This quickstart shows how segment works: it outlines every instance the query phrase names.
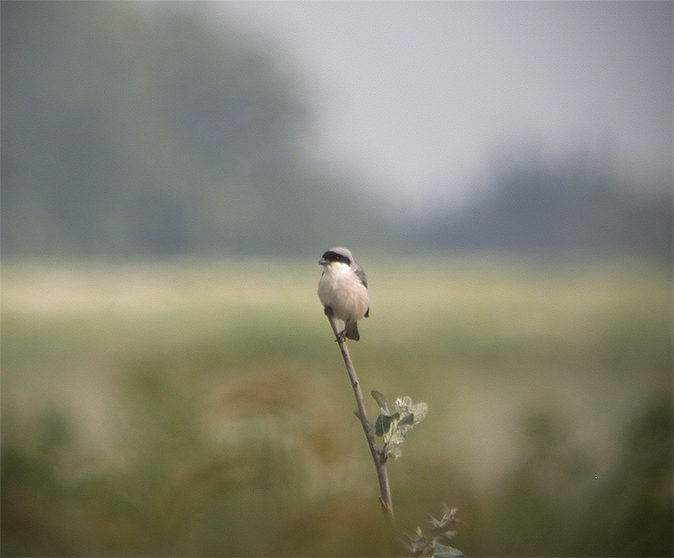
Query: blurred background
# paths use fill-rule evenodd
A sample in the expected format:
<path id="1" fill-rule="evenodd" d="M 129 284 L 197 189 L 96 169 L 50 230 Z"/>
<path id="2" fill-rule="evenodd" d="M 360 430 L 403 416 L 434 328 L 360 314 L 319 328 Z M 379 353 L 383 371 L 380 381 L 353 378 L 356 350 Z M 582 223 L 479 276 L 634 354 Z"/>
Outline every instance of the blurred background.
<path id="1" fill-rule="evenodd" d="M 377 498 L 376 479 L 343 366 L 315 293 L 321 253 L 334 245 L 347 245 L 369 274 L 373 309 L 351 351 L 364 389 L 429 403 L 429 417 L 409 435 L 400 458 L 389 465 L 400 538 L 441 514 L 443 504 L 460 509 L 455 545 L 468 555 L 672 556 L 672 297 L 673 7 L 671 2 L 24 2 L 1 2 L 2 149 L 0 223 L 2 258 L 2 554 L 8 556 L 371 556 L 391 553 Z"/>

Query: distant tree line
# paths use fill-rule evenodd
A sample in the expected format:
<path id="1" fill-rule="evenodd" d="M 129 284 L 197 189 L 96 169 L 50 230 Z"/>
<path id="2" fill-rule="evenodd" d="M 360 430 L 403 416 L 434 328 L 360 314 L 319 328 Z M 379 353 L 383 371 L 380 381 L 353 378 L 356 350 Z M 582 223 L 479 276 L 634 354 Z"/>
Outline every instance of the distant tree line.
<path id="1" fill-rule="evenodd" d="M 355 195 L 338 195 L 349 187 L 308 161 L 305 152 L 311 114 L 300 84 L 273 56 L 225 25 L 209 25 L 202 6 L 109 2 L 2 2 L 2 175 L 1 234 L 3 254 L 55 256 L 141 253 L 159 255 L 192 252 L 289 252 L 320 243 L 320 251 L 337 230 L 358 237 L 369 222 L 356 206 Z"/>
<path id="2" fill-rule="evenodd" d="M 672 258 L 672 196 L 637 196 L 614 179 L 610 172 L 580 158 L 553 163 L 535 159 L 497 167 L 489 193 L 463 212 L 406 226 L 406 215 L 375 211 L 387 201 L 365 198 L 345 173 L 328 172 L 307 156 L 312 113 L 304 86 L 273 53 L 254 45 L 246 36 L 223 23 L 211 24 L 199 3 L 51 2 L 1 2 L 2 104 L 0 238 L 3 256 L 145 255 L 280 253 L 316 253 L 333 244 L 433 248 L 455 250 L 503 250 L 533 253 L 629 251 Z"/>
<path id="3" fill-rule="evenodd" d="M 455 250 L 505 251 L 523 254 L 628 254 L 672 258 L 673 241 L 673 204 L 671 185 L 642 192 L 622 182 L 610 169 L 581 154 L 569 155 L 558 161 L 526 155 L 511 159 L 494 170 L 493 180 L 483 196 L 460 213 L 442 216 L 421 227 L 417 241 L 423 244 Z"/>

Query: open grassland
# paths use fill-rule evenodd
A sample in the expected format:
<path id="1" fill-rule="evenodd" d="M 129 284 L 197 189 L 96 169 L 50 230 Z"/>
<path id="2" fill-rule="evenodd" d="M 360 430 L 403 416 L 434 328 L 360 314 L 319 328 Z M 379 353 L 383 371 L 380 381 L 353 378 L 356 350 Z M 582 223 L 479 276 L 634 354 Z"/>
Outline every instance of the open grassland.
<path id="1" fill-rule="evenodd" d="M 175 262 L 56 264 L 9 262 L 2 267 L 2 539 L 4 555 L 383 555 L 389 551 L 376 498 L 376 481 L 339 353 L 314 291 L 321 268 L 313 261 L 183 261 Z M 403 445 L 403 457 L 388 466 L 400 530 L 410 533 L 445 504 L 457 507 L 464 522 L 454 544 L 469 555 L 672 555 L 672 273 L 662 264 L 638 260 L 540 261 L 477 257 L 427 257 L 395 262 L 363 258 L 371 285 L 372 315 L 360 325 L 362 340 L 349 346 L 365 392 L 376 389 L 392 399 L 403 394 L 430 405 L 430 414 Z"/>

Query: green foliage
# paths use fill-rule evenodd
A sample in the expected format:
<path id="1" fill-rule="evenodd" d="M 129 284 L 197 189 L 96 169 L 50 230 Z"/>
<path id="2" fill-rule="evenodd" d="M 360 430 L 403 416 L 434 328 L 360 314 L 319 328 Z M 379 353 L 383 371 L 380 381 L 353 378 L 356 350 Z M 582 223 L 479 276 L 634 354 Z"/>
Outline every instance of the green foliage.
<path id="1" fill-rule="evenodd" d="M 674 473 L 672 458 L 674 451 L 672 432 L 674 421 L 671 396 L 664 394 L 647 401 L 622 427 L 620 434 L 623 443 L 617 466 L 610 471 L 595 490 L 591 498 L 594 503 L 587 512 L 595 527 L 599 527 L 601 534 L 588 536 L 589 544 L 583 551 L 590 553 L 632 556 L 668 556 L 674 547 L 674 534 L 671 527 L 674 523 L 674 494 L 672 488 Z M 589 522 L 580 529 L 582 534 L 591 530 Z"/>
<path id="2" fill-rule="evenodd" d="M 395 459 L 401 456 L 402 452 L 399 446 L 403 443 L 408 432 L 423 420 L 428 412 L 428 405 L 422 402 L 414 404 L 409 396 L 396 399 L 393 412 L 388 410 L 386 397 L 374 389 L 371 394 L 380 407 L 380 413 L 375 422 L 375 434 L 383 439 L 384 444 L 381 451 L 385 459 Z"/>
<path id="3" fill-rule="evenodd" d="M 500 542 L 486 549 L 487 554 L 506 547 L 511 556 L 552 555 L 563 549 L 564 555 L 605 556 L 668 556 L 673 548 L 672 523 L 673 503 L 672 484 L 672 434 L 673 420 L 671 398 L 658 396 L 643 403 L 630 418 L 621 425 L 619 436 L 624 440 L 619 457 L 597 475 L 594 456 L 569 440 L 569 426 L 558 419 L 559 415 L 549 410 L 528 411 L 524 414 L 521 426 L 526 441 L 520 465 L 492 497 L 489 514 L 494 520 L 494 536 Z"/>
<path id="4" fill-rule="evenodd" d="M 450 508 L 443 506 L 443 516 L 439 520 L 429 515 L 429 522 L 431 525 L 431 537 L 430 539 L 424 535 L 422 529 L 418 527 L 415 535 L 409 537 L 410 541 L 407 547 L 408 555 L 414 557 L 445 558 L 455 558 L 464 556 L 460 550 L 447 545 L 448 542 L 456 535 L 456 531 L 451 528 L 461 521 L 455 518 L 456 512 L 456 508 Z"/>
<path id="5" fill-rule="evenodd" d="M 314 290 L 319 270 L 313 261 L 177 261 L 169 263 L 77 264 L 4 263 L 2 270 L 2 555 L 29 556 L 376 556 L 390 553 L 389 534 L 383 525 L 370 457 L 353 411 L 353 399 Z M 647 261 L 558 262 L 436 257 L 387 263 L 387 257 L 368 266 L 379 316 L 363 322 L 363 342 L 350 346 L 363 387 L 379 386 L 425 400 L 434 411 L 419 435 L 408 437 L 406 454 L 388 467 L 399 532 L 415 534 L 420 519 L 446 501 L 459 508 L 463 522 L 454 539 L 436 541 L 474 556 L 672 556 L 672 321 L 671 270 Z M 377 405 L 395 415 L 395 406 L 380 397 Z M 400 284 L 400 268 L 405 268 L 410 282 Z M 432 543 L 434 534 L 426 528 L 422 534 Z"/>

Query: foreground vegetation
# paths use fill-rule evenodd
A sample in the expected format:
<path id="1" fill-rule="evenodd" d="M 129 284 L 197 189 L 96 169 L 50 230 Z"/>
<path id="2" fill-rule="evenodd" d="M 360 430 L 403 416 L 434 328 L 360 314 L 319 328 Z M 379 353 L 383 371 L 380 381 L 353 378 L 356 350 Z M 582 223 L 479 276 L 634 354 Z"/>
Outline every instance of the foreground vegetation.
<path id="1" fill-rule="evenodd" d="M 339 355 L 314 292 L 319 270 L 313 262 L 231 261 L 79 264 L 3 263 L 2 277 L 2 555 L 293 556 L 384 555 L 389 547 L 376 497 L 377 487 Z M 429 404 L 429 416 L 408 439 L 403 457 L 388 466 L 400 531 L 410 533 L 444 505 L 457 506 L 462 522 L 455 544 L 468 555 L 666 556 L 672 554 L 672 271 L 654 263 L 636 260 L 540 262 L 477 257 L 412 259 L 390 263 L 363 255 L 372 287 L 372 317 L 361 324 L 361 342 L 349 344 L 365 392 L 375 388 L 391 398 L 405 394 Z"/>

